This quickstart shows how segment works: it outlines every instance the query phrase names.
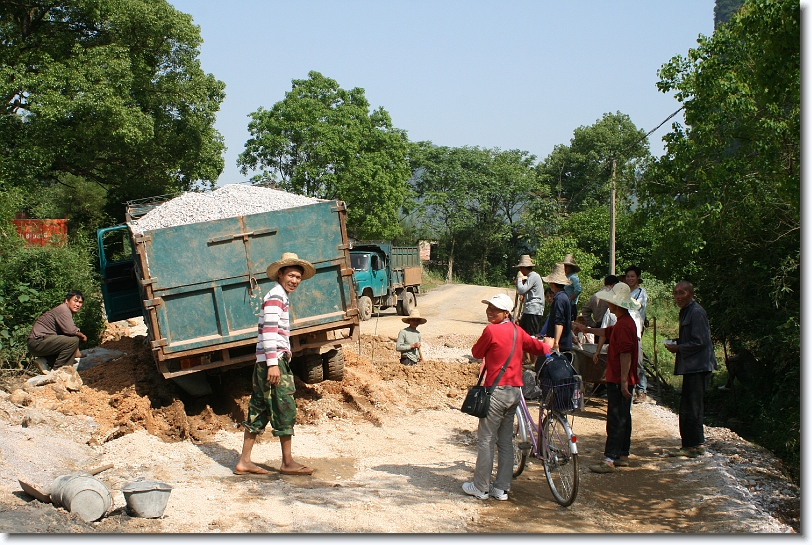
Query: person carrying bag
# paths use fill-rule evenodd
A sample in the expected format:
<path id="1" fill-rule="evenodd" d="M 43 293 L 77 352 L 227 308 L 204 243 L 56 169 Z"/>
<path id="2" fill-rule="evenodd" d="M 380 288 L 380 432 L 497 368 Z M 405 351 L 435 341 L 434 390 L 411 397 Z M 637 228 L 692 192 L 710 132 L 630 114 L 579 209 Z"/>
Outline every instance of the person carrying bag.
<path id="1" fill-rule="evenodd" d="M 465 493 L 482 500 L 489 499 L 506 500 L 512 479 L 513 465 L 512 435 L 515 410 L 519 403 L 523 385 L 522 370 L 522 352 L 528 352 L 537 356 L 550 354 L 549 347 L 514 324 L 510 319 L 510 314 L 513 309 L 513 301 L 505 294 L 498 294 L 490 299 L 481 301 L 487 305 L 486 314 L 489 323 L 472 349 L 472 355 L 478 359 L 484 359 L 483 370 L 477 385 L 471 389 L 480 393 L 473 395 L 482 401 L 465 401 L 464 406 L 487 405 L 487 410 L 481 407 L 477 435 L 478 452 L 473 482 L 465 482 L 462 486 Z M 495 482 L 491 485 L 494 457 L 494 447 L 499 445 L 499 458 Z M 472 413 L 462 408 L 465 413 Z"/>

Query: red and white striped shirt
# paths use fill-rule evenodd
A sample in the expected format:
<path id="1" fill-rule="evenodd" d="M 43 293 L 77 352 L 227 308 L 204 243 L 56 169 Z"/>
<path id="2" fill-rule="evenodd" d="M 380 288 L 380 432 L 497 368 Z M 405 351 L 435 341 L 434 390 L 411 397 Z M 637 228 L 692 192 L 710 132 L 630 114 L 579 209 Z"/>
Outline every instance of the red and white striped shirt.
<path id="1" fill-rule="evenodd" d="M 287 293 L 279 283 L 276 283 L 264 298 L 258 322 L 258 338 L 256 352 L 257 362 L 265 361 L 268 367 L 278 365 L 278 359 L 282 354 L 287 353 L 292 356 L 290 345 L 289 299 Z"/>

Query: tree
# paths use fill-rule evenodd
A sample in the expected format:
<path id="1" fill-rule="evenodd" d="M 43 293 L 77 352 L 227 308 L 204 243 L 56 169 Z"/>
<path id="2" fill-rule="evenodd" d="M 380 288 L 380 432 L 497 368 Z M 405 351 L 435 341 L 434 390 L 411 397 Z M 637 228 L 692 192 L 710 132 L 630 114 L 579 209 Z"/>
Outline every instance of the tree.
<path id="1" fill-rule="evenodd" d="M 337 82 L 311 70 L 306 80 L 293 80 L 291 90 L 269 110 L 261 108 L 252 113 L 248 128 L 251 136 L 238 160 L 242 172 L 259 171 L 252 179 L 257 183 L 269 184 L 288 191 L 325 199 L 342 199 L 348 203 L 348 230 L 357 238 L 391 239 L 399 235 L 398 211 L 407 193 L 408 167 L 406 160 L 407 138 L 403 131 L 393 128 L 389 114 L 382 107 L 371 112 L 363 88 L 354 88 L 348 91 L 340 88 Z"/>
<path id="2" fill-rule="evenodd" d="M 224 97 L 224 84 L 201 70 L 199 62 L 200 31 L 188 15 L 180 13 L 163 0 L 61 0 L 45 3 L 29 0 L 9 0 L 0 4 L 0 93 L 4 105 L 0 113 L 0 183 L 32 186 L 69 183 L 63 175 L 70 174 L 109 189 L 108 202 L 113 216 L 122 217 L 122 200 L 193 188 L 196 184 L 213 185 L 223 168 L 223 139 L 213 126 L 216 113 Z"/>
<path id="3" fill-rule="evenodd" d="M 594 125 L 577 127 L 569 145 L 558 145 L 538 166 L 539 181 L 548 186 L 551 193 L 559 200 L 561 211 L 567 213 L 610 203 L 611 158 L 617 160 L 617 182 L 620 197 L 628 199 L 632 194 L 641 167 L 650 156 L 645 132 L 634 125 L 628 115 L 619 112 L 605 114 Z"/>
<path id="4" fill-rule="evenodd" d="M 701 37 L 686 57 L 677 56 L 660 69 L 660 90 L 673 93 L 685 106 L 685 128 L 676 122 L 666 138 L 667 151 L 650 172 L 651 176 L 640 192 L 641 213 L 662 232 L 655 248 L 661 273 L 675 279 L 692 279 L 708 313 L 713 334 L 731 345 L 750 349 L 772 372 L 753 389 L 759 405 L 756 422 L 769 434 L 772 447 L 797 457 L 800 390 L 800 6 L 794 1 L 755 0 L 747 2 L 728 24 L 718 27 L 711 38 Z"/>

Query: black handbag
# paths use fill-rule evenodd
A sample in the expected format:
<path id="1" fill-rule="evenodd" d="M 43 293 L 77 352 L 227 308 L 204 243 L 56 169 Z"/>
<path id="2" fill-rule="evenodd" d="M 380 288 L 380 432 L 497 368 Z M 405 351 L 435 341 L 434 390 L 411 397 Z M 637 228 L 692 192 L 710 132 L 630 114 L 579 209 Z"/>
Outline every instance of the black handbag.
<path id="1" fill-rule="evenodd" d="M 480 418 L 488 417 L 492 392 L 498 384 L 503 374 L 506 370 L 512 358 L 515 348 L 517 332 L 515 323 L 514 325 L 513 338 L 513 344 L 509 355 L 505 363 L 493 384 L 489 388 L 481 385 L 485 374 L 484 366 L 476 385 L 470 388 L 461 408 L 461 412 Z"/>

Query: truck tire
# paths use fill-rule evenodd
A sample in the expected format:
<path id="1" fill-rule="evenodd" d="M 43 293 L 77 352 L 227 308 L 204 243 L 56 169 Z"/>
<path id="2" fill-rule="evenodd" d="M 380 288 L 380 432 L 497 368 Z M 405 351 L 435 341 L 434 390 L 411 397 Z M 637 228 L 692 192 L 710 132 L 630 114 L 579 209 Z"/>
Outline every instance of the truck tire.
<path id="1" fill-rule="evenodd" d="M 340 347 L 339 349 L 330 350 L 322 356 L 323 360 L 323 372 L 324 380 L 330 380 L 339 382 L 343 380 L 344 370 L 344 356 L 343 351 Z"/>
<path id="2" fill-rule="evenodd" d="M 299 363 L 300 367 L 299 372 L 300 379 L 307 384 L 314 384 L 322 382 L 324 380 L 322 359 L 320 354 L 309 354 L 301 357 Z"/>
<path id="3" fill-rule="evenodd" d="M 413 293 L 408 291 L 404 291 L 402 299 L 398 302 L 400 314 L 404 316 L 408 316 L 411 311 L 416 305 L 415 297 Z"/>
<path id="4" fill-rule="evenodd" d="M 372 315 L 373 310 L 373 306 L 371 298 L 367 296 L 360 296 L 357 302 L 358 304 L 359 316 L 362 321 L 366 321 L 370 319 Z"/>

